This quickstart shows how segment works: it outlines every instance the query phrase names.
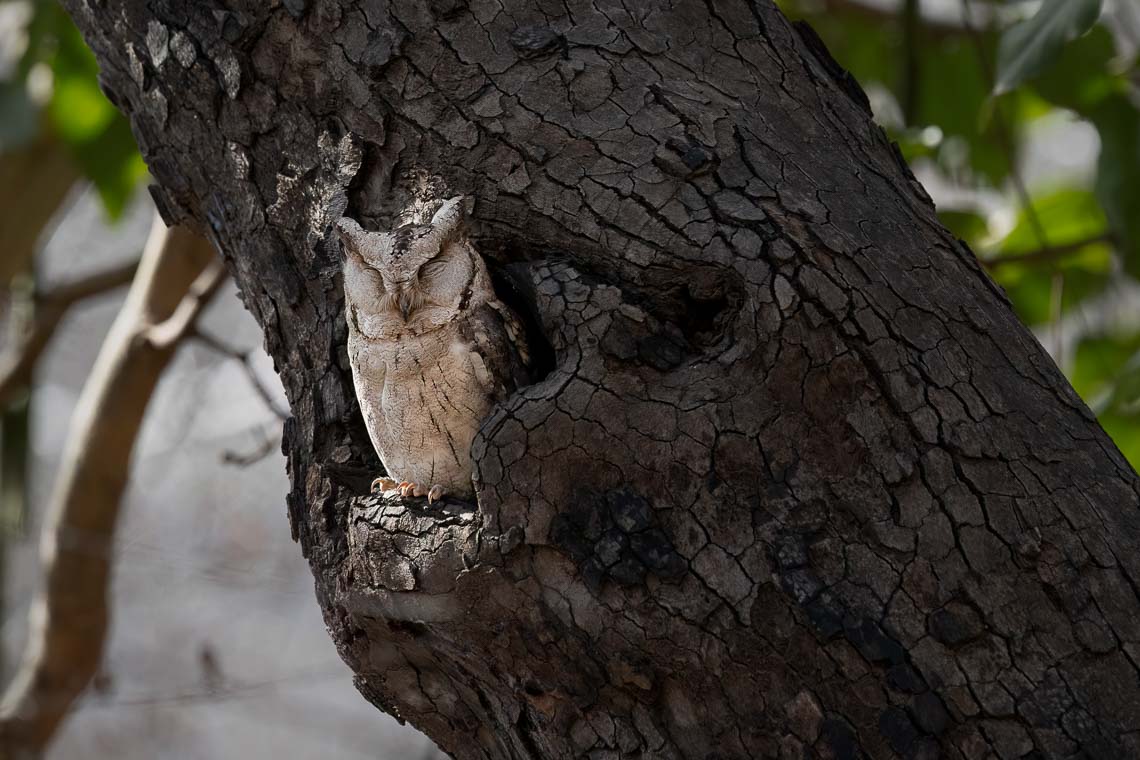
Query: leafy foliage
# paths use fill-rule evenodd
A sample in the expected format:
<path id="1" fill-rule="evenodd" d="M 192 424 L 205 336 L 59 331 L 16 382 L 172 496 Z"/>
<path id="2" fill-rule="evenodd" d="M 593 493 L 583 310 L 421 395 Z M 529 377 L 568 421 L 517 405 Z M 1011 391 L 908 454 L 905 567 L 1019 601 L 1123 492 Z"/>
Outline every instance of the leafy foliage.
<path id="1" fill-rule="evenodd" d="M 1089 116 L 1097 127 L 1102 141 L 1097 173 L 1096 192 L 1107 213 L 1110 226 L 1117 240 L 1128 273 L 1134 277 L 1140 276 L 1140 114 L 1131 101 L 1120 94 L 1113 94 L 1103 99 L 1090 111 Z"/>
<path id="2" fill-rule="evenodd" d="M 35 0 L 26 27 L 27 47 L 7 79 L 0 82 L 0 153 L 16 151 L 45 133 L 64 145 L 84 176 L 94 184 L 110 217 L 118 218 L 146 170 L 125 117 L 105 98 L 98 85 L 98 65 L 70 18 L 54 0 Z M 35 90 L 49 89 L 46 99 Z"/>
<path id="3" fill-rule="evenodd" d="M 1020 213 L 1016 225 L 1002 241 L 992 261 L 1001 265 L 993 268 L 994 278 L 1005 288 L 1019 315 L 1029 324 L 1040 324 L 1051 320 L 1056 305 L 1062 314 L 1103 292 L 1113 278 L 1115 266 L 1111 247 L 1103 239 L 1105 215 L 1092 192 L 1071 188 L 1067 188 L 1035 198 L 1034 206 L 1035 222 L 1025 210 Z M 1041 267 L 1038 254 L 1048 255 L 1049 250 L 1071 249 L 1050 267 Z M 1057 275 L 1063 277 L 1059 304 L 1054 304 Z M 1044 234 L 1052 249 L 1040 249 L 1038 234 Z"/>
<path id="4" fill-rule="evenodd" d="M 1033 77 L 1046 67 L 1068 42 L 1082 35 L 1090 29 L 1100 15 L 1101 0 L 1045 0 L 1034 16 L 1011 27 L 1003 34 L 998 52 L 995 92 L 1001 93 L 1010 91 Z"/>
<path id="5" fill-rule="evenodd" d="M 1140 331 L 1099 335 L 1087 337 L 1080 343 L 1070 378 L 1074 387 L 1097 414 L 1100 422 L 1131 463 L 1140 462 Z"/>
<path id="6" fill-rule="evenodd" d="M 977 250 L 993 277 L 1006 289 L 1019 316 L 1030 326 L 1042 326 L 1081 308 L 1084 318 L 1065 325 L 1069 341 L 1077 344 L 1062 357 L 1075 388 L 1100 416 L 1102 423 L 1134 465 L 1140 465 L 1140 324 L 1111 324 L 1102 305 L 1124 280 L 1140 279 L 1140 74 L 1135 62 L 1122 59 L 1098 0 L 1043 0 L 1038 4 L 958 0 L 965 22 L 920 18 L 919 25 L 907 24 L 903 15 L 862 0 L 782 0 L 784 12 L 812 23 L 840 63 L 875 94 L 876 115 L 910 161 L 922 163 L 970 200 L 939 212 L 947 227 Z M 1081 121 L 1095 129 L 1101 143 L 1091 181 L 1076 177 L 1019 192 L 1018 162 L 1036 125 L 1043 119 Z"/>

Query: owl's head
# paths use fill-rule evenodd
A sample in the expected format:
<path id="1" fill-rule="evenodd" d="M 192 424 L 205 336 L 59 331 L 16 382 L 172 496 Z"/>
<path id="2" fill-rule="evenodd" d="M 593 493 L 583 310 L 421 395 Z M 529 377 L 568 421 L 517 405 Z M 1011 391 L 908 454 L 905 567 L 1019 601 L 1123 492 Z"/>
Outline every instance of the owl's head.
<path id="1" fill-rule="evenodd" d="M 357 222 L 346 217 L 339 220 L 336 228 L 344 253 L 344 284 L 349 317 L 361 333 L 376 338 L 423 332 L 455 319 L 467 308 L 484 302 L 491 291 L 485 265 L 465 235 L 463 197 L 456 197 L 443 202 L 427 224 L 405 224 L 390 232 L 371 232 L 363 230 Z"/>

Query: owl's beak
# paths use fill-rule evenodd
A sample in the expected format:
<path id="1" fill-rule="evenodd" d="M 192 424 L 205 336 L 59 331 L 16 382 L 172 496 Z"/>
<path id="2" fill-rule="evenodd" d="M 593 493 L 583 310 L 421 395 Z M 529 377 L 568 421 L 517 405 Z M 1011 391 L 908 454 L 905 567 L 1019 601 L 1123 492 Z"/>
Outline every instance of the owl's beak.
<path id="1" fill-rule="evenodd" d="M 414 300 L 412 295 L 409 291 L 405 290 L 400 292 L 397 301 L 400 312 L 404 321 L 407 322 L 409 316 L 414 307 Z"/>

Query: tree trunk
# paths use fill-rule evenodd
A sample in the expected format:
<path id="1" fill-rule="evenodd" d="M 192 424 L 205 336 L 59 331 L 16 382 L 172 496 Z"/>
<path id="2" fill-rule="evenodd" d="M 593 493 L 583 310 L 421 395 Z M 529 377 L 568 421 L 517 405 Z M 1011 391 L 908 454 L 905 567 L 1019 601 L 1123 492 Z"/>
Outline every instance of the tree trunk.
<path id="1" fill-rule="evenodd" d="M 290 522 L 313 571 L 329 630 L 367 699 L 417 726 L 457 758 L 998 757 L 1136 757 L 1140 723 L 1137 477 L 965 247 L 938 223 L 931 202 L 870 116 L 864 94 L 808 28 L 791 26 L 768 0 L 682 0 L 651 4 L 577 0 L 284 0 L 284 4 L 66 1 L 103 64 L 106 91 L 131 117 L 167 220 L 199 224 L 218 240 L 282 375 L 294 417 L 286 424 Z M 437 178 L 438 192 L 472 195 L 476 242 L 497 272 L 513 274 L 519 299 L 551 343 L 549 374 L 496 409 L 475 441 L 478 504 L 384 501 L 360 492 L 378 466 L 358 415 L 346 361 L 342 294 L 330 226 L 343 212 L 375 228 L 389 225 L 418 174 Z"/>

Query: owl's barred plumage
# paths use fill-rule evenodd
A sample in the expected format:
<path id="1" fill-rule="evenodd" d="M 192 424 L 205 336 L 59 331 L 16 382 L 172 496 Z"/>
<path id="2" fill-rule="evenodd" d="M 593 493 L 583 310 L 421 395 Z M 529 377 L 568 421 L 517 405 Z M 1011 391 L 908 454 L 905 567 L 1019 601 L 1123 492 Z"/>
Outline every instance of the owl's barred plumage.
<path id="1" fill-rule="evenodd" d="M 345 253 L 344 276 L 348 330 L 348 352 L 356 393 L 370 438 L 390 479 L 417 484 L 416 494 L 435 486 L 462 499 L 473 497 L 471 442 L 493 405 L 529 381 L 525 332 L 519 317 L 495 296 L 485 262 L 467 237 L 462 196 L 443 201 L 427 224 L 407 223 L 390 232 L 368 232 L 346 216 L 336 226 Z"/>

